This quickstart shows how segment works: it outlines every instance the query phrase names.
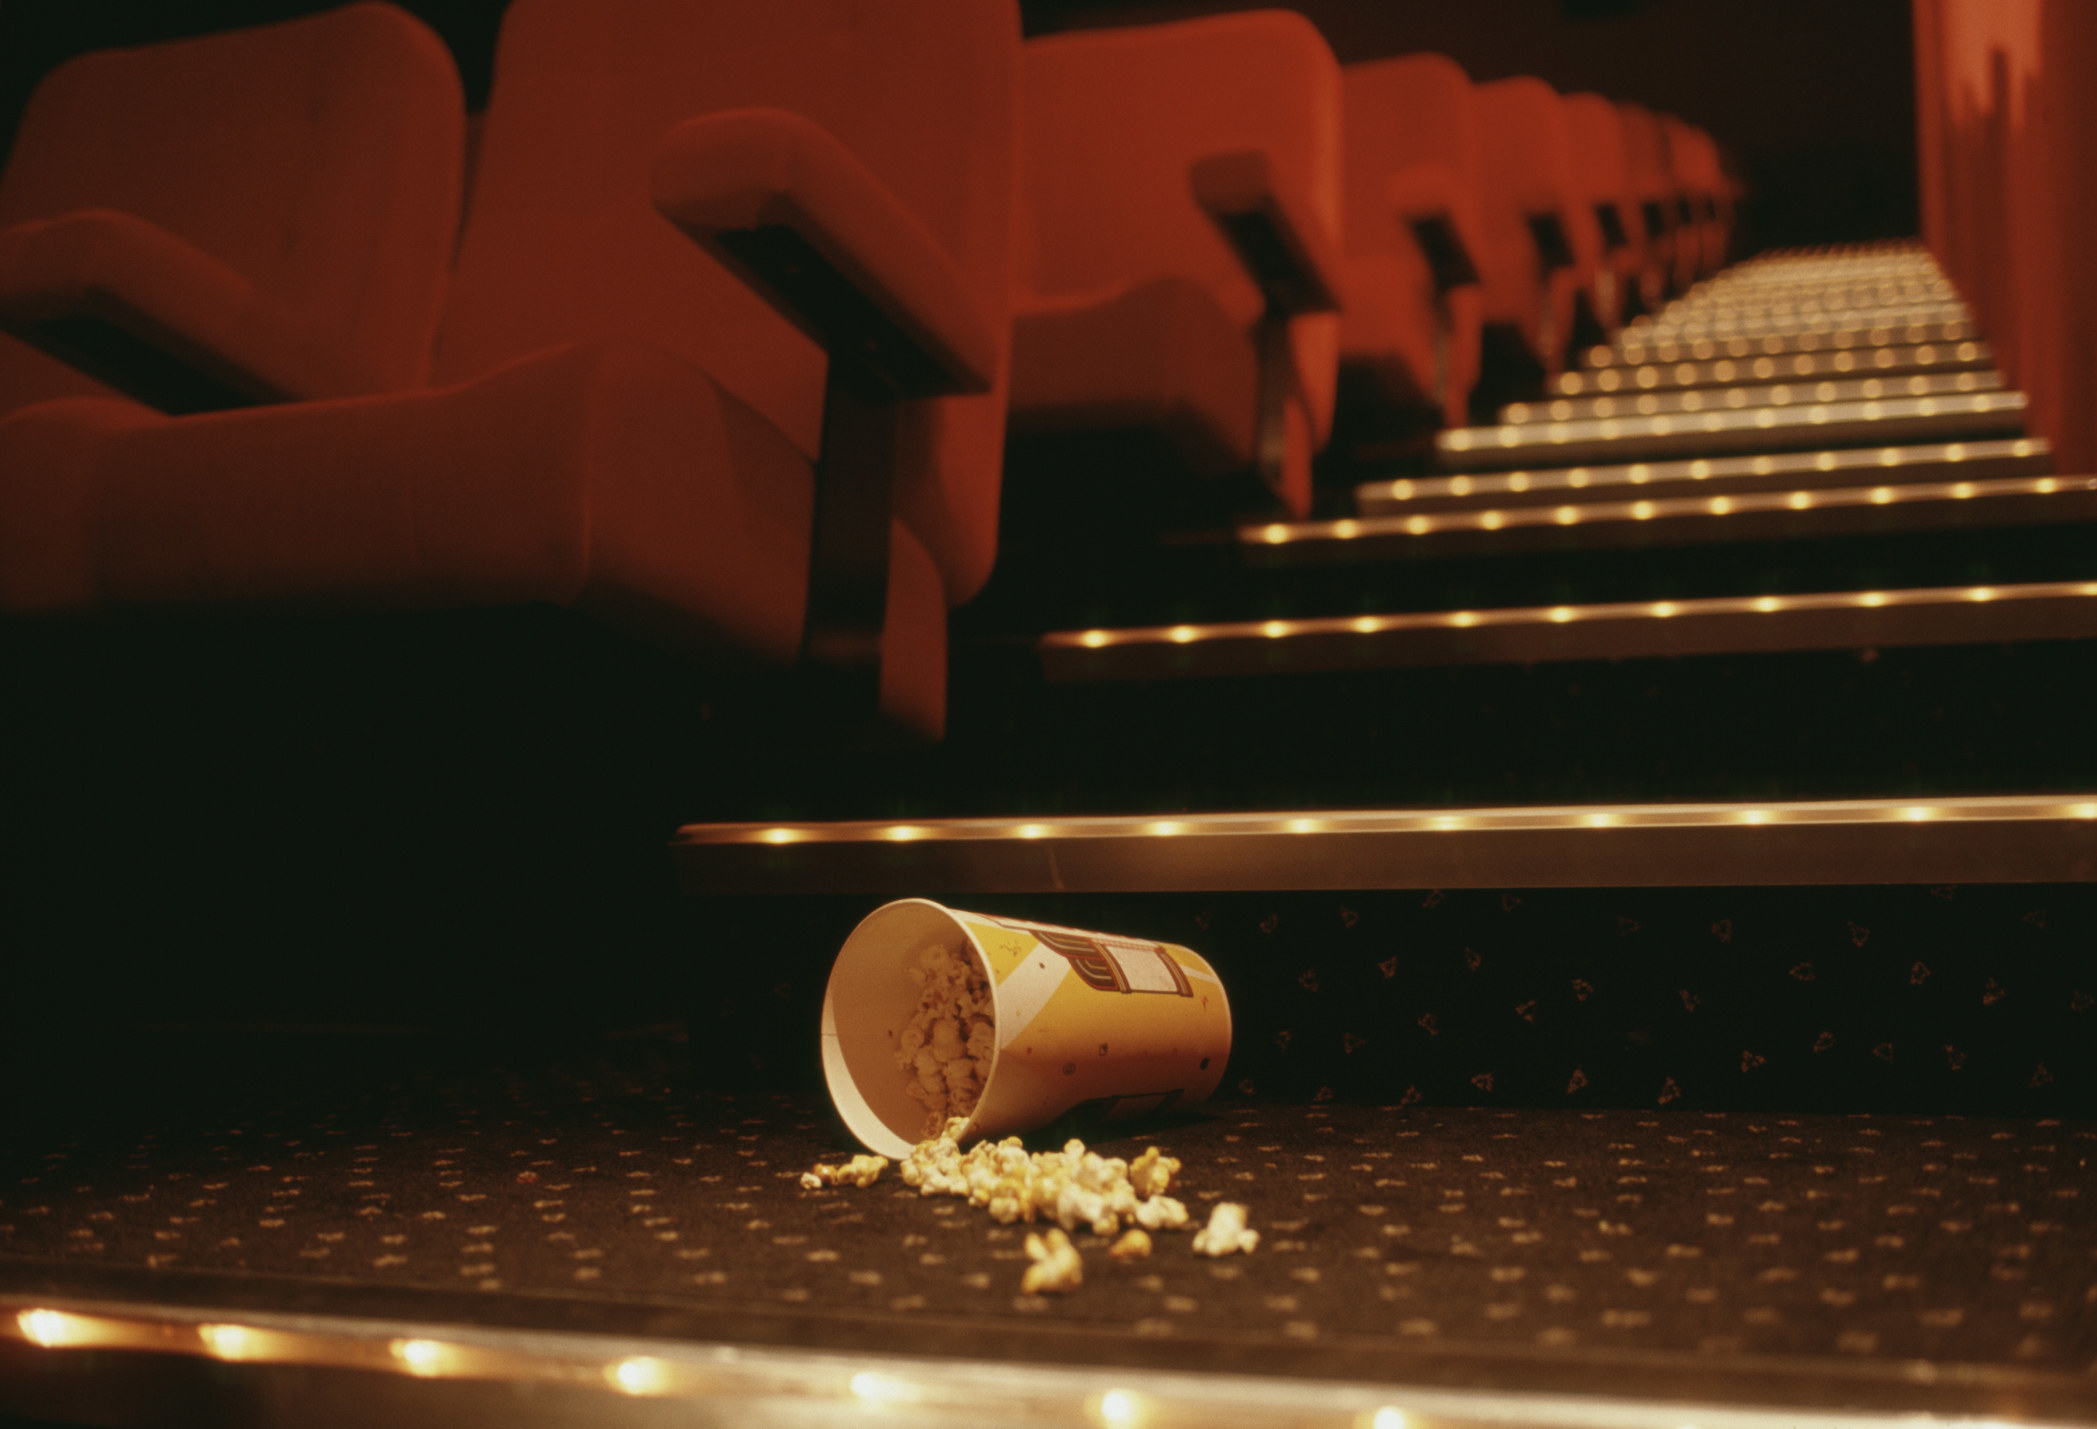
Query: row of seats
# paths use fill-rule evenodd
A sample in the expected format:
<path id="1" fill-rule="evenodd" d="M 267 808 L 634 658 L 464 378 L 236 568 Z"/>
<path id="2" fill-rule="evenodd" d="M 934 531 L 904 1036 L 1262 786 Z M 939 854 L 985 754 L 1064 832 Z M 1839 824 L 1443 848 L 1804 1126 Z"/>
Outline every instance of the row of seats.
<path id="1" fill-rule="evenodd" d="M 1279 10 L 1022 41 L 1013 0 L 783 0 L 768 6 L 516 0 L 504 17 L 487 111 L 468 116 L 451 56 L 427 28 L 392 5 L 365 2 L 288 23 L 74 60 L 32 97 L 0 190 L 0 478 L 0 610 L 49 613 L 165 604 L 403 610 L 528 601 L 576 606 L 703 659 L 821 671 L 898 724 L 935 736 L 943 723 L 946 612 L 981 588 L 996 557 L 1005 439 L 1128 427 L 1160 434 L 1191 474 L 1256 473 L 1282 509 L 1303 516 L 1343 384 L 1372 403 L 1460 420 L 1496 342 L 1540 375 L 1719 264 L 1732 198 L 1709 137 L 1679 122 L 1523 78 L 1478 85 L 1434 55 L 1341 67 L 1308 21 Z"/>

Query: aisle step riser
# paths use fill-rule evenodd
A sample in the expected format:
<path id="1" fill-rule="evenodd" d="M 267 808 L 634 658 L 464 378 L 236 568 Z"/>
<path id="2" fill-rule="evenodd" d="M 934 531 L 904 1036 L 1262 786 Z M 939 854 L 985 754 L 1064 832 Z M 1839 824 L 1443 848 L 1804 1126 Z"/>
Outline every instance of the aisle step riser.
<path id="1" fill-rule="evenodd" d="M 1288 675 L 1382 669 L 1747 654 L 2097 637 L 2097 581 L 2025 585 L 1663 601 L 1052 633 L 1038 647 L 1044 675 L 1052 683 Z"/>
<path id="2" fill-rule="evenodd" d="M 979 893 L 1576 887 L 1763 886 L 1893 883 L 1945 884 L 2089 881 L 2097 871 L 2097 798 L 2066 795 L 2036 798 L 1777 804 L 1476 808 L 1042 820 L 935 820 L 912 824 L 688 825 L 675 835 L 671 854 L 687 893 L 790 894 L 825 892 L 902 896 Z"/>
<path id="3" fill-rule="evenodd" d="M 1942 323 L 1973 324 L 1973 315 L 1960 303 L 1879 309 L 1853 309 L 1834 313 L 1782 315 L 1774 311 L 1748 310 L 1731 314 L 1691 315 L 1625 330 L 1616 343 L 1616 349 L 1709 339 L 1724 340 L 1738 337 L 1757 342 L 1765 337 L 1800 338 L 1809 335 L 1823 336 Z"/>
<path id="4" fill-rule="evenodd" d="M 1606 418 L 1582 422 L 1549 422 L 1451 430 L 1436 437 L 1437 460 L 1444 470 L 1473 471 L 1522 467 L 1546 459 L 1554 465 L 1780 451 L 1801 448 L 1871 446 L 2021 435 L 2027 402 L 2021 392 L 1985 392 L 1945 397 L 1900 398 L 1638 417 Z"/>
<path id="5" fill-rule="evenodd" d="M 1720 344 L 1708 344 L 1709 352 L 1661 363 L 1564 373 L 1552 381 L 1553 396 L 1566 397 L 1614 393 L 1623 395 L 1731 385 L 1744 382 L 1839 379 L 1864 375 L 1890 377 L 1993 368 L 1993 355 L 1986 343 L 1969 340 L 1953 344 L 1896 345 L 1865 350 L 1847 349 L 1780 356 L 1758 355 L 1744 342 L 1738 354 L 1722 351 Z"/>
<path id="6" fill-rule="evenodd" d="M 1814 490 L 1852 486 L 1863 480 L 1899 486 L 1921 482 L 1972 482 L 2016 476 L 2046 476 L 2052 471 L 2051 449 L 2041 438 L 1858 448 L 1663 462 L 1614 464 L 1407 478 L 1361 484 L 1355 491 L 1356 506 L 1363 516 L 1404 516 L 1416 513 L 1620 499 L 1660 499 L 1772 490 Z M 1285 532 L 1294 528 L 1277 523 L 1272 529 Z"/>
<path id="7" fill-rule="evenodd" d="M 1499 426 L 1731 411 L 1821 403 L 1950 396 L 2003 390 L 2004 384 L 1998 371 L 1982 369 L 1953 373 L 1921 373 L 1892 378 L 1876 376 L 1654 392 L 1510 403 L 1499 412 Z"/>
<path id="8" fill-rule="evenodd" d="M 1250 563 L 1278 565 L 1405 559 L 1497 553 L 1799 539 L 2097 519 L 2097 478 L 2016 477 L 1993 480 L 1751 492 L 1740 495 L 1508 507 L 1324 522 L 1241 527 L 1238 534 L 1243 557 Z"/>
<path id="9" fill-rule="evenodd" d="M 1961 341 L 1976 335 L 1972 325 L 1964 320 L 1885 327 L 1870 326 L 1787 336 L 1774 335 L 1749 338 L 1739 334 L 1651 344 L 1624 343 L 1620 348 L 1595 347 L 1585 357 L 1589 367 L 1632 366 L 1650 362 L 1674 362 L 1693 355 L 1693 343 L 1706 340 L 1725 349 L 1724 355 L 1779 355 L 1784 353 L 1847 349 L 1855 350 L 1889 346 Z"/>

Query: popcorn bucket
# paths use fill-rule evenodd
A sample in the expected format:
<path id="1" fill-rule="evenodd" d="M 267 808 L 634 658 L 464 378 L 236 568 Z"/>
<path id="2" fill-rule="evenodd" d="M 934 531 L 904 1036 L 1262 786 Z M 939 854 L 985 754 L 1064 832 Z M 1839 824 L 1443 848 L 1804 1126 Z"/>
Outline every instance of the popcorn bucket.
<path id="1" fill-rule="evenodd" d="M 822 1013 L 822 1057 L 830 1094 L 848 1129 L 872 1152 L 901 1159 L 924 1137 L 928 1108 L 911 1094 L 913 1075 L 896 1062 L 920 998 L 909 971 L 933 947 L 974 963 L 990 983 L 994 1047 L 963 1139 L 999 1138 L 1036 1129 L 1078 1110 L 1112 1121 L 1201 1103 L 1215 1091 L 1230 1051 L 1231 1017 L 1222 984 L 1204 958 L 1184 947 L 956 910 L 922 898 L 891 902 L 868 915 L 845 941 L 830 975 Z"/>

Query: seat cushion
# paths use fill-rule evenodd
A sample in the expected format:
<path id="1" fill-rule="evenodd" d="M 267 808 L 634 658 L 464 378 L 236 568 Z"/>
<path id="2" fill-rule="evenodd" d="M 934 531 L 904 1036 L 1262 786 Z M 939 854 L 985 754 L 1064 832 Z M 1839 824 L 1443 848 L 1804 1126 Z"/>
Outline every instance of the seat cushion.
<path id="1" fill-rule="evenodd" d="M 1108 428 L 1149 428 L 1164 434 L 1193 471 L 1216 476 L 1243 468 L 1252 461 L 1258 372 L 1253 344 L 1204 283 L 1168 278 L 1084 297 L 1028 300 L 1015 317 L 1011 422 L 1016 433 Z"/>
<path id="2" fill-rule="evenodd" d="M 556 350 L 456 387 L 168 419 L 121 399 L 74 399 L 22 410 L 0 423 L 0 609 L 19 611 L 181 604 L 297 609 L 426 609 L 536 601 L 584 606 L 661 644 L 787 663 L 797 654 L 804 620 L 814 481 L 809 464 L 773 427 L 686 362 L 645 346 L 609 344 Z"/>
<path id="3" fill-rule="evenodd" d="M 1431 406 L 1437 402 L 1436 321 L 1431 282 L 1424 261 L 1402 249 L 1372 254 L 1353 253 L 1344 260 L 1345 292 L 1342 333 L 1342 368 L 1352 382 L 1364 382 L 1377 400 L 1407 407 Z"/>

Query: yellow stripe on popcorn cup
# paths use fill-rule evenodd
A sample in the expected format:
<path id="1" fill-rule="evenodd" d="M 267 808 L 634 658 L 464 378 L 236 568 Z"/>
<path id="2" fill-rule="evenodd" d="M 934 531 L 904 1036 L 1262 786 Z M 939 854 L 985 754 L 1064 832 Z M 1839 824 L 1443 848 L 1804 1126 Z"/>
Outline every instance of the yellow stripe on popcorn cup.
<path id="1" fill-rule="evenodd" d="M 1186 947 L 952 909 L 922 898 L 884 904 L 861 921 L 838 953 L 826 990 L 821 1028 L 824 1071 L 832 1099 L 848 1129 L 874 1153 L 901 1159 L 921 1138 L 927 1110 L 909 1092 L 910 1076 L 895 1065 L 901 1037 L 916 1008 L 919 993 L 907 970 L 931 946 L 977 962 L 992 987 L 996 1050 L 963 1139 L 1024 1134 L 1080 1109 L 1110 1121 L 1201 1104 L 1222 1080 L 1231 1044 L 1231 1014 L 1222 984 L 1207 961 Z"/>

